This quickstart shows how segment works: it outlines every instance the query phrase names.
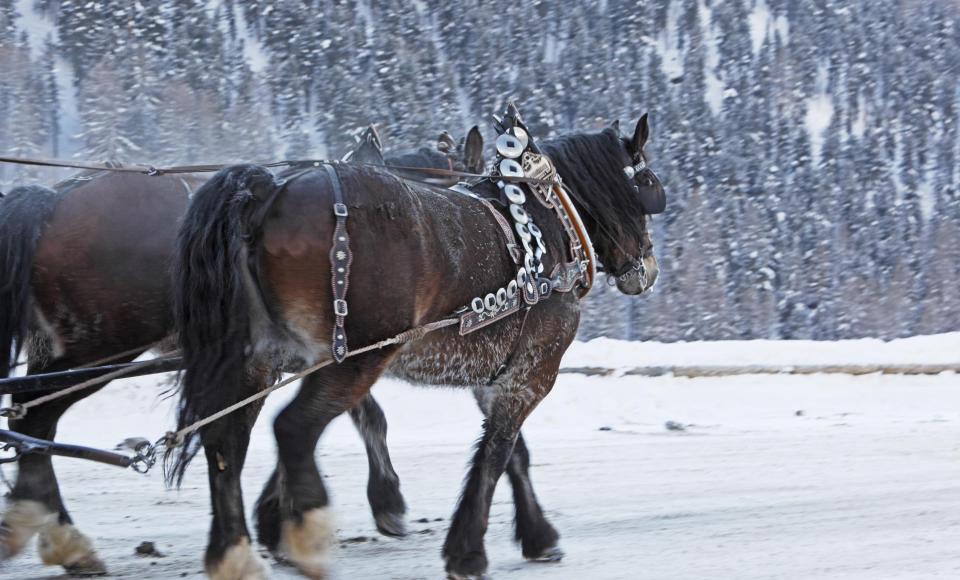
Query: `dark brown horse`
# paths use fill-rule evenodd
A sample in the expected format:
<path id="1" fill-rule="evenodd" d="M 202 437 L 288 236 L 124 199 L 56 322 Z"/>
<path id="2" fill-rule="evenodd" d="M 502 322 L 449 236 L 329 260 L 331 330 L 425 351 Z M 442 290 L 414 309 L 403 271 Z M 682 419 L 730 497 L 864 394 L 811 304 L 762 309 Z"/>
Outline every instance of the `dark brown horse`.
<path id="1" fill-rule="evenodd" d="M 206 174 L 149 177 L 137 174 L 104 172 L 84 174 L 57 185 L 55 190 L 39 187 L 17 188 L 0 202 L 0 376 L 7 376 L 22 347 L 28 351 L 28 373 L 63 371 L 126 352 L 116 362 L 131 360 L 173 333 L 169 271 L 179 222 L 187 209 L 189 195 L 210 177 Z M 15 556 L 37 532 L 41 557 L 46 564 L 61 565 L 71 573 L 92 574 L 106 572 L 90 540 L 74 526 L 62 498 L 49 456 L 25 454 L 19 462 L 18 477 L 0 528 L 0 560 Z M 366 397 L 351 412 L 351 417 L 362 435 L 370 458 L 369 499 L 379 531 L 389 535 L 403 535 L 405 506 L 386 446 L 386 420 L 374 398 Z M 356 163 L 401 165 L 413 162 L 419 167 L 468 169 L 463 161 L 482 156 L 482 139 L 438 156 L 407 154 L 384 161 L 375 132 L 367 131 L 352 156 Z M 103 385 L 33 408 L 24 418 L 11 422 L 11 429 L 36 437 L 53 440 L 60 417 L 75 402 L 95 392 Z M 38 394 L 15 396 L 16 403 L 25 403 Z M 252 409 L 247 414 L 252 423 L 257 413 Z M 437 142 L 446 148 L 446 136 Z M 480 134 L 474 127 L 472 140 Z M 285 174 L 301 171 L 294 167 Z"/>
<path id="2" fill-rule="evenodd" d="M 176 312 L 186 363 L 179 420 L 181 428 L 261 389 L 258 376 L 277 363 L 288 372 L 330 356 L 335 320 L 331 281 L 335 188 L 339 182 L 349 210 L 348 230 L 353 250 L 346 331 L 353 347 L 372 344 L 411 328 L 446 317 L 518 274 L 493 215 L 476 199 L 454 191 L 407 183 L 382 170 L 337 166 L 335 179 L 321 169 L 278 186 L 272 173 L 249 164 L 221 171 L 197 192 L 181 231 L 175 274 Z M 304 379 L 296 398 L 274 420 L 280 463 L 260 501 L 274 517 L 258 522 L 260 539 L 314 579 L 325 576 L 333 530 L 328 518 L 328 498 L 314 456 L 317 441 L 329 422 L 361 399 L 384 372 L 412 382 L 477 388 L 487 421 L 442 552 L 452 578 L 477 578 L 488 568 L 483 540 L 494 487 L 503 472 L 510 469 L 517 509 L 516 530 L 525 558 L 558 560 L 557 533 L 544 517 L 529 480 L 529 454 L 518 438 L 523 421 L 554 385 L 562 355 L 574 338 L 580 315 L 576 293 L 556 293 L 528 310 L 465 335 L 448 327 L 409 344 L 374 350 L 320 370 Z M 648 127 L 644 116 L 631 137 L 622 138 L 616 130 L 568 136 L 541 145 L 565 183 L 603 262 L 625 294 L 640 294 L 654 283 L 657 271 L 645 215 L 662 209 L 643 206 L 665 199 L 658 179 L 642 162 Z M 250 546 L 238 483 L 244 455 L 243 420 L 229 415 L 201 430 L 200 441 L 208 460 L 214 511 L 205 569 L 214 578 L 260 578 L 262 562 Z M 538 226 L 548 251 L 543 261 L 548 273 L 567 252 L 568 241 L 554 211 L 530 202 L 525 209 Z M 176 460 L 172 476 L 180 475 L 199 444 L 190 439 Z M 486 179 L 473 187 L 474 194 L 498 200 L 498 187 Z"/>

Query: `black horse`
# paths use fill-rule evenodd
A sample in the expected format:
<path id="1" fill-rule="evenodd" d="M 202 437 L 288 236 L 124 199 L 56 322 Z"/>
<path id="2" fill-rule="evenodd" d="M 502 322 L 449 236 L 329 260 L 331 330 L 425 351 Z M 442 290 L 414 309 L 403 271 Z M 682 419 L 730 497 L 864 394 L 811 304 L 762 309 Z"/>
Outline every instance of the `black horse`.
<path id="1" fill-rule="evenodd" d="M 181 231 L 175 271 L 176 314 L 185 361 L 179 421 L 181 428 L 261 389 L 254 371 L 284 361 L 288 372 L 329 356 L 336 323 L 331 272 L 344 256 L 332 255 L 335 189 L 341 187 L 349 210 L 350 245 L 353 249 L 346 330 L 352 346 L 368 345 L 446 316 L 517 275 L 516 265 L 504 247 L 503 232 L 491 212 L 474 198 L 459 192 L 403 182 L 386 172 L 363 167 L 337 166 L 335 179 L 320 169 L 278 187 L 270 171 L 246 164 L 221 171 L 196 194 Z M 448 574 L 454 578 L 478 578 L 488 567 L 483 541 L 493 489 L 504 470 L 509 470 L 516 503 L 516 533 L 527 559 L 559 559 L 558 534 L 545 519 L 529 480 L 529 453 L 518 437 L 523 421 L 554 385 L 562 355 L 574 338 L 580 316 L 577 294 L 557 292 L 530 309 L 465 335 L 449 327 L 402 346 L 386 346 L 327 367 L 305 378 L 296 397 L 274 421 L 280 463 L 259 502 L 272 517 L 258 521 L 260 539 L 312 578 L 325 576 L 333 531 L 328 519 L 328 498 L 313 454 L 319 437 L 331 420 L 352 407 L 384 372 L 417 383 L 478 387 L 485 416 L 484 431 L 443 549 Z M 636 295 L 651 287 L 658 274 L 645 219 L 665 198 L 658 179 L 645 165 L 643 149 L 648 133 L 645 115 L 627 139 L 611 128 L 596 134 L 576 134 L 542 144 L 542 149 L 554 163 L 595 244 L 598 256 L 623 292 Z M 213 578 L 260 578 L 262 562 L 251 548 L 242 510 L 239 481 L 249 423 L 238 413 L 210 424 L 199 433 L 209 466 L 214 515 L 206 558 L 206 570 Z M 569 245 L 554 210 L 532 202 L 525 207 L 542 232 L 547 273 L 558 263 Z M 198 441 L 188 439 L 169 475 L 177 478 L 198 448 Z M 498 200 L 498 188 L 488 179 L 472 187 L 475 195 Z"/>
<path id="2" fill-rule="evenodd" d="M 0 376 L 7 377 L 22 348 L 27 348 L 29 374 L 70 369 L 112 356 L 115 363 L 129 361 L 170 336 L 173 328 L 169 273 L 177 228 L 187 208 L 189 195 L 210 176 L 205 174 L 151 176 L 94 171 L 58 184 L 53 190 L 35 186 L 15 189 L 0 202 Z M 19 461 L 18 476 L 0 526 L 0 562 L 19 553 L 30 539 L 39 532 L 40 555 L 45 564 L 60 565 L 73 574 L 95 574 L 107 571 L 89 539 L 75 527 L 63 501 L 50 457 L 26 454 Z M 405 505 L 386 445 L 386 419 L 373 397 L 366 397 L 349 413 L 364 440 L 370 460 L 369 499 L 379 531 L 389 535 L 403 535 Z M 352 155 L 355 162 L 375 165 L 412 163 L 411 157 L 422 167 L 467 169 L 462 160 L 482 156 L 482 140 L 439 156 L 403 152 L 402 158 L 384 160 L 375 130 L 366 130 Z M 31 436 L 53 440 L 60 417 L 74 403 L 99 390 L 103 385 L 31 409 L 24 418 L 9 422 L 12 429 Z M 16 404 L 32 400 L 37 394 L 15 395 Z M 293 175 L 303 169 L 295 166 L 281 175 Z M 437 144 L 446 147 L 446 137 L 441 136 Z"/>

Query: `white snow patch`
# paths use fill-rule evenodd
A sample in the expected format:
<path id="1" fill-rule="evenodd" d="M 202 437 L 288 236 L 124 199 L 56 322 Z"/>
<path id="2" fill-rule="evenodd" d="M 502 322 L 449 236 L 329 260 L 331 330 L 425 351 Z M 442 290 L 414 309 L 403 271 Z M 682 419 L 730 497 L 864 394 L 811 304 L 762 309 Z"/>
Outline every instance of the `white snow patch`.
<path id="1" fill-rule="evenodd" d="M 719 64 L 719 56 L 718 41 L 713 26 L 712 9 L 702 0 L 698 0 L 698 8 L 700 16 L 701 31 L 705 50 L 705 100 L 714 115 L 718 115 L 722 107 L 725 87 L 717 72 L 717 68 Z"/>
<path id="2" fill-rule="evenodd" d="M 679 23 L 682 8 L 681 3 L 674 0 L 670 0 L 667 15 L 667 22 L 665 28 L 657 37 L 656 48 L 662 62 L 662 69 L 665 75 L 669 79 L 680 77 L 683 73 L 683 55 L 680 50 L 679 43 L 680 36 Z"/>
<path id="3" fill-rule="evenodd" d="M 785 341 L 767 340 L 659 343 L 655 342 L 633 342 L 602 338 L 586 342 L 576 342 L 567 352 L 563 360 L 564 367 L 580 367 L 629 368 L 649 366 L 705 365 L 741 366 L 758 365 L 780 366 L 856 364 L 948 364 L 960 362 L 960 332 L 945 334 L 918 336 L 890 341 L 867 339 L 836 341 Z"/>
<path id="4" fill-rule="evenodd" d="M 266 69 L 269 62 L 269 58 L 265 52 L 261 42 L 251 31 L 244 18 L 240 3 L 235 3 L 233 7 L 234 12 L 233 16 L 236 23 L 238 39 L 243 41 L 243 46 L 244 58 L 253 72 L 260 72 Z"/>
<path id="5" fill-rule="evenodd" d="M 765 42 L 770 40 L 776 36 L 785 44 L 789 42 L 789 23 L 784 15 L 774 16 L 765 0 L 760 0 L 755 3 L 752 11 L 748 17 L 753 51 L 757 54 Z"/>
<path id="6" fill-rule="evenodd" d="M 819 162 L 821 152 L 823 144 L 823 134 L 829 126 L 833 116 L 834 108 L 832 98 L 827 89 L 829 71 L 825 63 L 821 63 L 818 69 L 816 85 L 817 89 L 815 94 L 807 101 L 807 111 L 805 119 L 805 123 L 810 136 L 811 154 L 815 164 Z"/>
<path id="7" fill-rule="evenodd" d="M 56 40 L 57 34 L 54 22 L 41 14 L 36 8 L 34 0 L 16 0 L 15 9 L 20 17 L 17 23 L 19 30 L 27 32 L 32 58 L 38 58 L 42 52 L 48 36 Z"/>

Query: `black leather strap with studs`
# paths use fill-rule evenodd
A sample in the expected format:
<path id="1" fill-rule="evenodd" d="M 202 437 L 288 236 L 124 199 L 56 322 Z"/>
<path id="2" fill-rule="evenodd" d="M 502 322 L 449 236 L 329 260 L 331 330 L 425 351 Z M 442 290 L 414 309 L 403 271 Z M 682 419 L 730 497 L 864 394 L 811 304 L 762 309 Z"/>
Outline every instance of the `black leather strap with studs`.
<path id="1" fill-rule="evenodd" d="M 349 237 L 346 226 L 348 212 L 339 178 L 335 166 L 327 163 L 324 167 L 330 179 L 334 194 L 334 213 L 336 220 L 336 225 L 330 254 L 331 270 L 331 279 L 335 320 L 332 339 L 332 353 L 335 360 L 339 363 L 345 359 L 348 353 L 347 338 L 344 325 L 348 312 L 346 297 L 349 286 L 349 275 L 353 257 L 349 244 Z"/>

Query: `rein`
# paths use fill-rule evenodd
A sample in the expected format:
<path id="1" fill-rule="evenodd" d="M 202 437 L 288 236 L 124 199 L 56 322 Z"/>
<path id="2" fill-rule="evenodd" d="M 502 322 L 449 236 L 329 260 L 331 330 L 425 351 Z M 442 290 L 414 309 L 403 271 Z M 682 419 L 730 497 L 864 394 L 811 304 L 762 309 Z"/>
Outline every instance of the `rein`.
<path id="1" fill-rule="evenodd" d="M 52 159 L 0 156 L 0 163 L 53 168 L 66 168 L 156 176 L 171 174 L 202 173 L 212 173 L 231 166 L 233 164 L 203 164 L 162 167 L 140 164 L 125 166 L 108 163 L 76 162 Z M 464 179 L 485 179 L 491 176 L 477 173 L 459 171 L 452 169 L 452 162 L 448 159 L 451 169 L 432 168 L 377 164 L 371 163 L 349 163 L 352 165 L 416 173 L 441 177 Z M 319 167 L 343 162 L 338 160 L 321 160 L 307 159 L 303 160 L 287 160 L 259 163 L 255 164 L 268 168 L 304 166 Z M 510 182 L 544 185 L 551 185 L 551 181 L 543 179 L 518 176 L 505 179 Z"/>

